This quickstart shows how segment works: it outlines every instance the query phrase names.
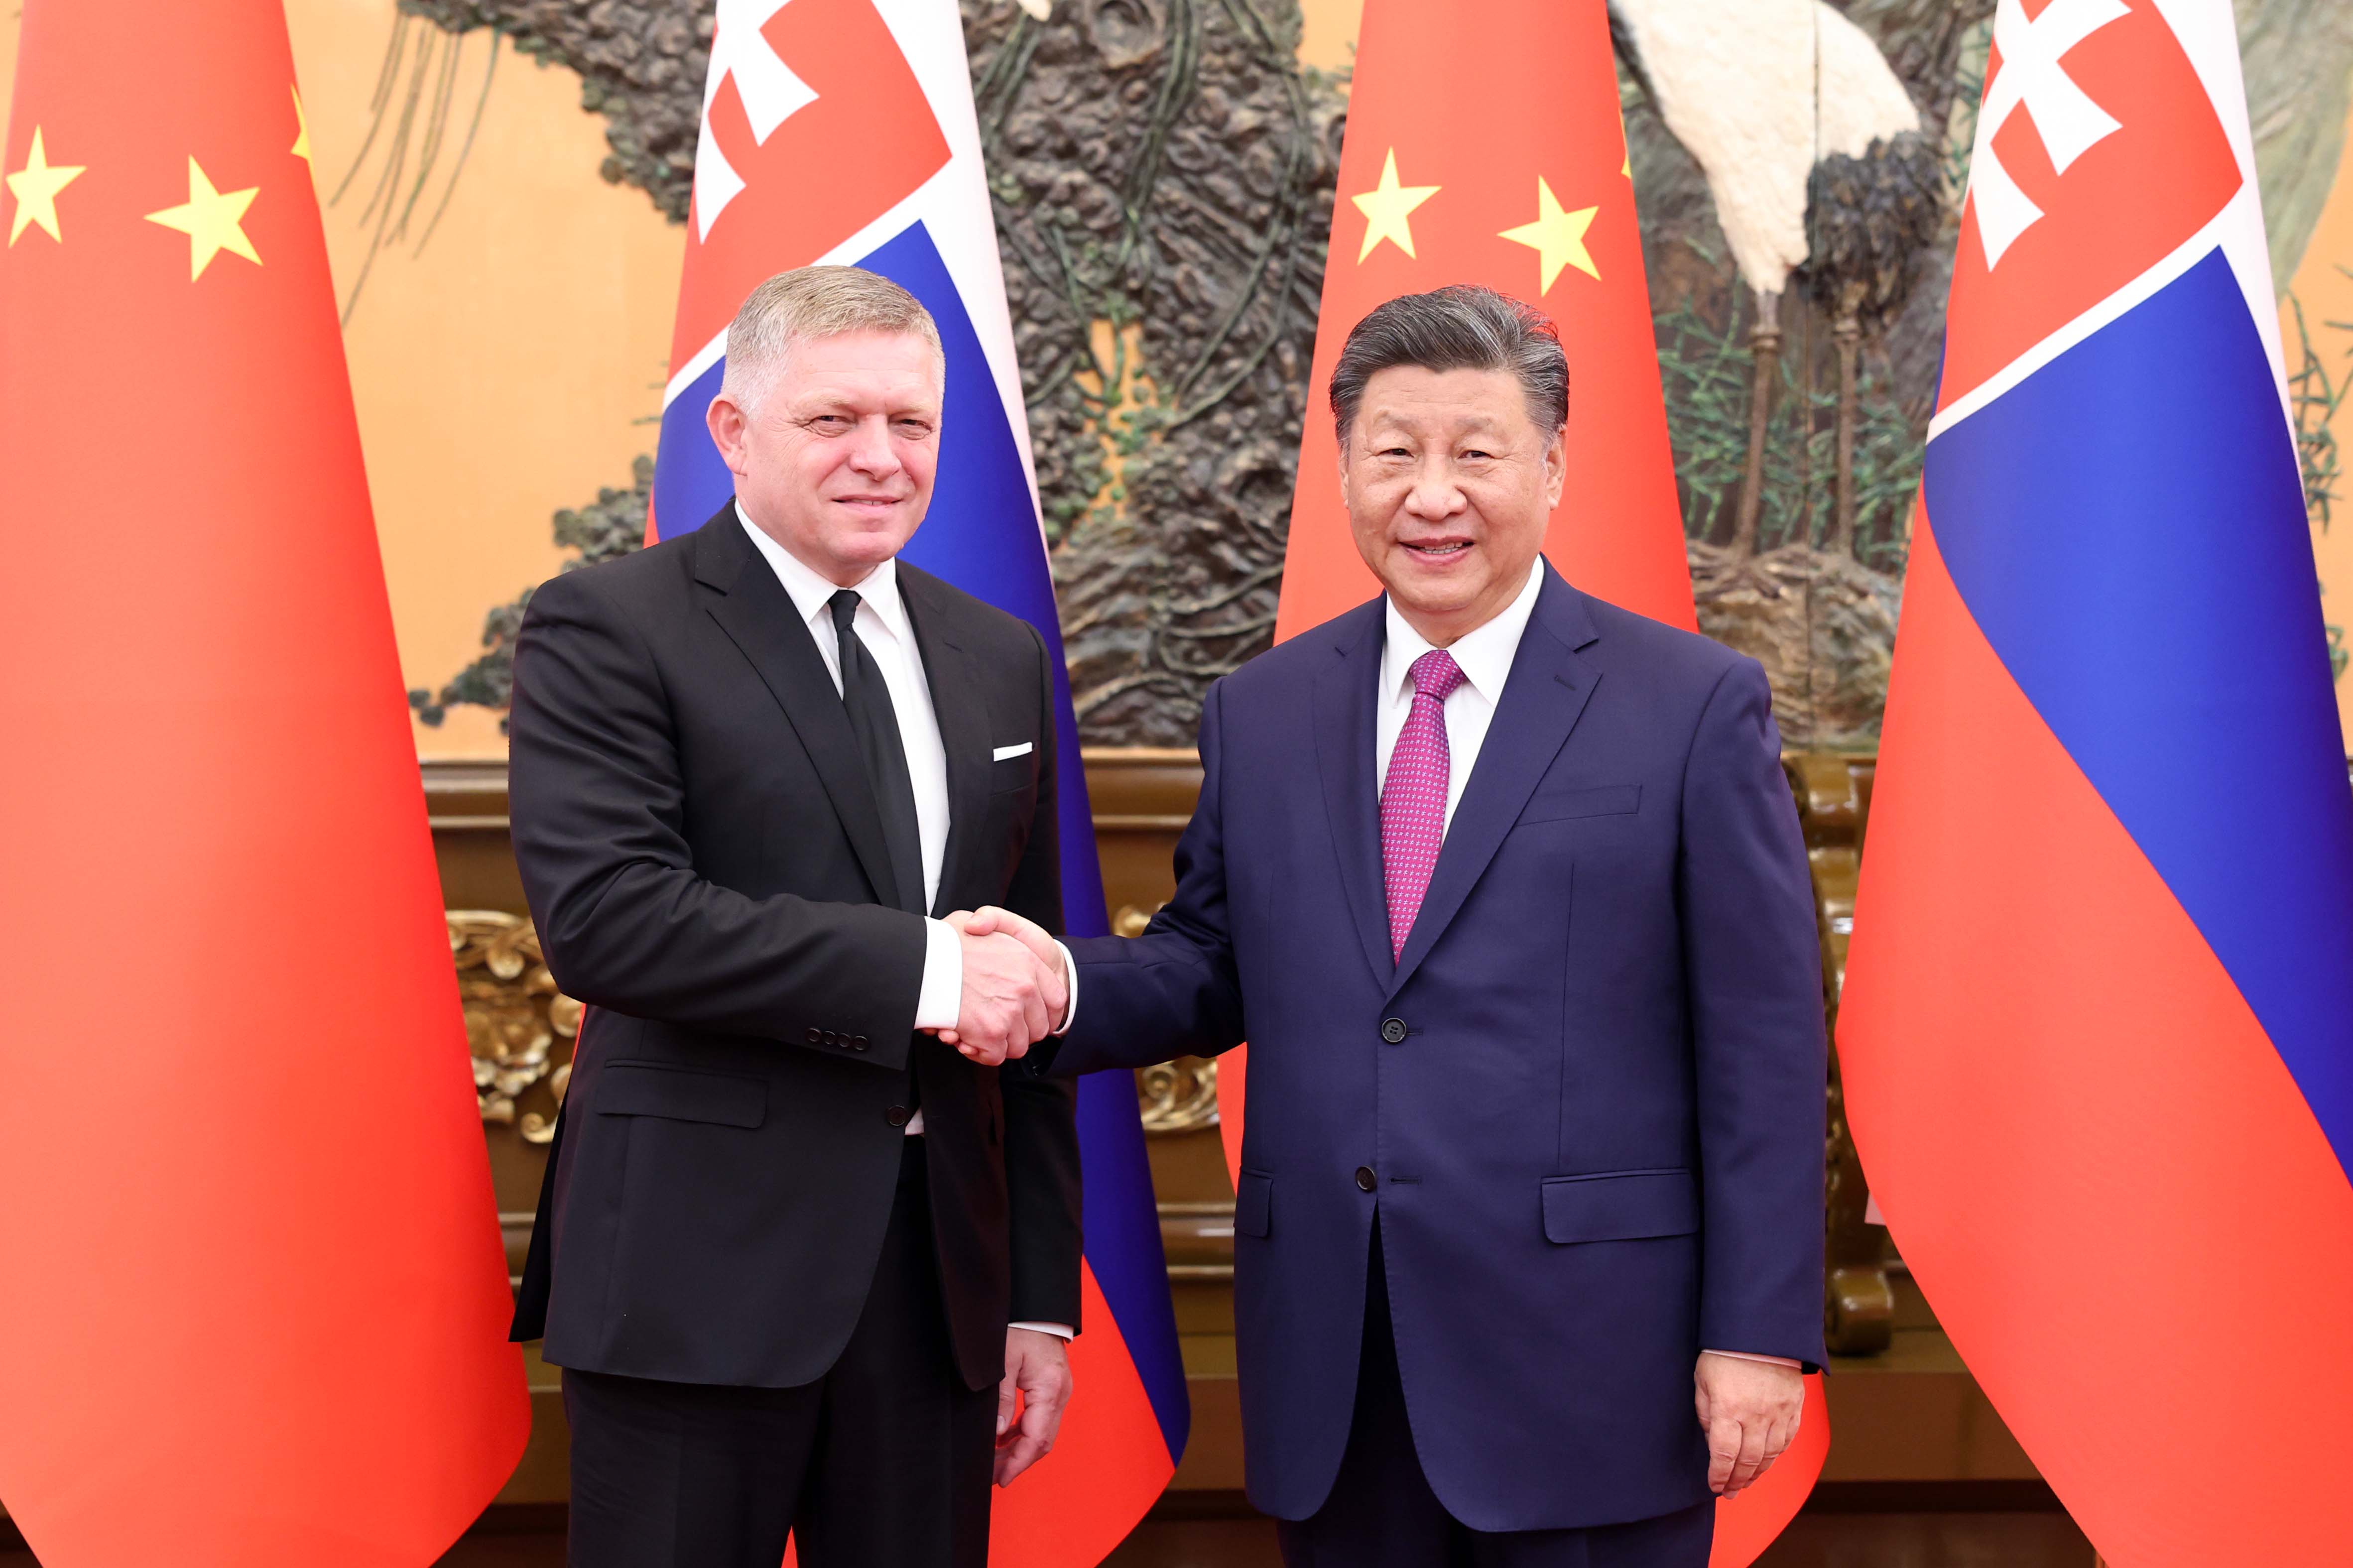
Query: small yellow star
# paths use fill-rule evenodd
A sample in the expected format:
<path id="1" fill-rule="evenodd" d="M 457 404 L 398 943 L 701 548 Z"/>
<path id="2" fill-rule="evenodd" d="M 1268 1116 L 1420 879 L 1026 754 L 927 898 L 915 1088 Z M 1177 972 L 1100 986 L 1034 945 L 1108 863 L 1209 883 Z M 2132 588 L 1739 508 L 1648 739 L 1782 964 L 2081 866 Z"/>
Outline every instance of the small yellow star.
<path id="1" fill-rule="evenodd" d="M 82 165 L 52 165 L 47 162 L 42 130 L 37 124 L 33 131 L 26 167 L 5 176 L 5 184 L 16 199 L 16 207 L 11 223 L 8 242 L 11 247 L 28 226 L 37 223 L 53 240 L 63 241 L 55 200 L 59 192 L 86 171 Z"/>
<path id="2" fill-rule="evenodd" d="M 298 136 L 290 150 L 291 154 L 302 157 L 308 163 L 311 156 L 306 117 L 298 89 L 289 86 L 298 123 Z"/>
<path id="3" fill-rule="evenodd" d="M 1541 273 L 1540 295 L 1548 291 L 1563 268 L 1572 264 L 1598 280 L 1599 275 L 1583 240 L 1598 211 L 1597 205 L 1572 212 L 1564 211 L 1541 175 L 1538 181 L 1539 217 L 1533 222 L 1503 231 L 1499 237 L 1538 250 Z"/>
<path id="4" fill-rule="evenodd" d="M 1399 184 L 1395 152 L 1393 147 L 1388 153 L 1379 184 L 1371 191 L 1355 195 L 1350 199 L 1368 221 L 1357 260 L 1361 263 L 1383 239 L 1392 241 L 1411 258 L 1417 255 L 1409 220 L 1409 215 L 1441 188 L 1436 185 L 1408 187 Z"/>
<path id="5" fill-rule="evenodd" d="M 262 261 L 241 227 L 241 219 L 258 194 L 258 186 L 225 193 L 217 191 L 192 155 L 188 162 L 189 200 L 182 205 L 145 215 L 147 220 L 188 235 L 191 241 L 191 281 L 200 278 L 216 254 L 225 248 L 259 266 Z"/>

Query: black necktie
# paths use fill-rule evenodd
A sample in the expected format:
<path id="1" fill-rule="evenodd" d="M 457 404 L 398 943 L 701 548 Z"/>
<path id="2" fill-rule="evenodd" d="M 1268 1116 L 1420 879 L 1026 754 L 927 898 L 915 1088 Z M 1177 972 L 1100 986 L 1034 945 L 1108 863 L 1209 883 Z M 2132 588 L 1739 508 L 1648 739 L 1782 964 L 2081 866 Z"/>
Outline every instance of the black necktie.
<path id="1" fill-rule="evenodd" d="M 861 600 L 856 590 L 841 589 L 828 601 L 838 635 L 842 697 L 879 807 L 895 888 L 885 891 L 896 906 L 911 913 L 923 914 L 922 848 L 910 773 L 892 698 L 878 666 L 853 630 L 853 620 Z"/>

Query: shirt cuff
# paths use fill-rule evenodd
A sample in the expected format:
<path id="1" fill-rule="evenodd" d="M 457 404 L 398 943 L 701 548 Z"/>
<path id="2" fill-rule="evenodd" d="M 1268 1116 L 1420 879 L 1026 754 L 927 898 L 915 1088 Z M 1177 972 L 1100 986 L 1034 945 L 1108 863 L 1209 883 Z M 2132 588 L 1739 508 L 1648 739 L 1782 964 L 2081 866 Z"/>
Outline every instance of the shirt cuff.
<path id="1" fill-rule="evenodd" d="M 1074 1340 L 1076 1330 L 1065 1324 L 1039 1321 L 1018 1321 L 1008 1324 L 1008 1330 L 1027 1330 L 1049 1334 L 1065 1341 Z"/>
<path id="2" fill-rule="evenodd" d="M 962 988 L 962 961 L 959 936 L 944 920 L 925 919 L 926 950 L 913 1026 L 916 1030 L 953 1029 L 959 1019 Z"/>
<path id="3" fill-rule="evenodd" d="M 1789 1358 L 1759 1353 L 1711 1350 L 1704 1352 L 1732 1358 L 1798 1369 L 1803 1363 Z"/>
<path id="4" fill-rule="evenodd" d="M 1052 1037 L 1063 1036 L 1074 1026 L 1079 1000 L 1079 982 L 1074 960 L 1066 944 L 1057 939 L 1055 945 L 1060 954 L 1067 994 L 1066 1007 L 1060 1026 L 1050 1032 Z"/>

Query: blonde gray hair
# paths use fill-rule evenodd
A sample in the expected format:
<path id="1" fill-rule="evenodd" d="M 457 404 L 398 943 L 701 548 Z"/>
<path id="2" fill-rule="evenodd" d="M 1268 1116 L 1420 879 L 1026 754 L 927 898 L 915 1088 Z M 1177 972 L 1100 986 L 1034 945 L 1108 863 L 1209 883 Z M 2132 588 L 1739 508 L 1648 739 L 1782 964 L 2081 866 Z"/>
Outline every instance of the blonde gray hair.
<path id="1" fill-rule="evenodd" d="M 917 299 L 894 281 L 858 267 L 807 266 L 776 274 L 752 289 L 728 328 L 722 393 L 748 416 L 754 414 L 776 384 L 792 343 L 862 331 L 904 332 L 923 339 L 944 367 L 944 352 L 935 321 Z"/>

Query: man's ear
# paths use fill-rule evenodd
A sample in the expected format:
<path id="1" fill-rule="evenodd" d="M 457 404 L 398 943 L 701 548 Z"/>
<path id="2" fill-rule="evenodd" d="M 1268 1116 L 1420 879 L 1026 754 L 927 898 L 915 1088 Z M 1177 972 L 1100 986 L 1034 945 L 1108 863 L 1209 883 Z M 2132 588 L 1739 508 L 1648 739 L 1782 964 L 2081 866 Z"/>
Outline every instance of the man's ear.
<path id="1" fill-rule="evenodd" d="M 707 427 L 727 468 L 738 477 L 744 476 L 747 469 L 746 438 L 747 416 L 731 397 L 723 392 L 712 399 L 706 411 Z"/>
<path id="2" fill-rule="evenodd" d="M 1564 491 L 1566 476 L 1566 424 L 1553 431 L 1545 449 L 1547 487 L 1547 510 L 1557 508 Z"/>

